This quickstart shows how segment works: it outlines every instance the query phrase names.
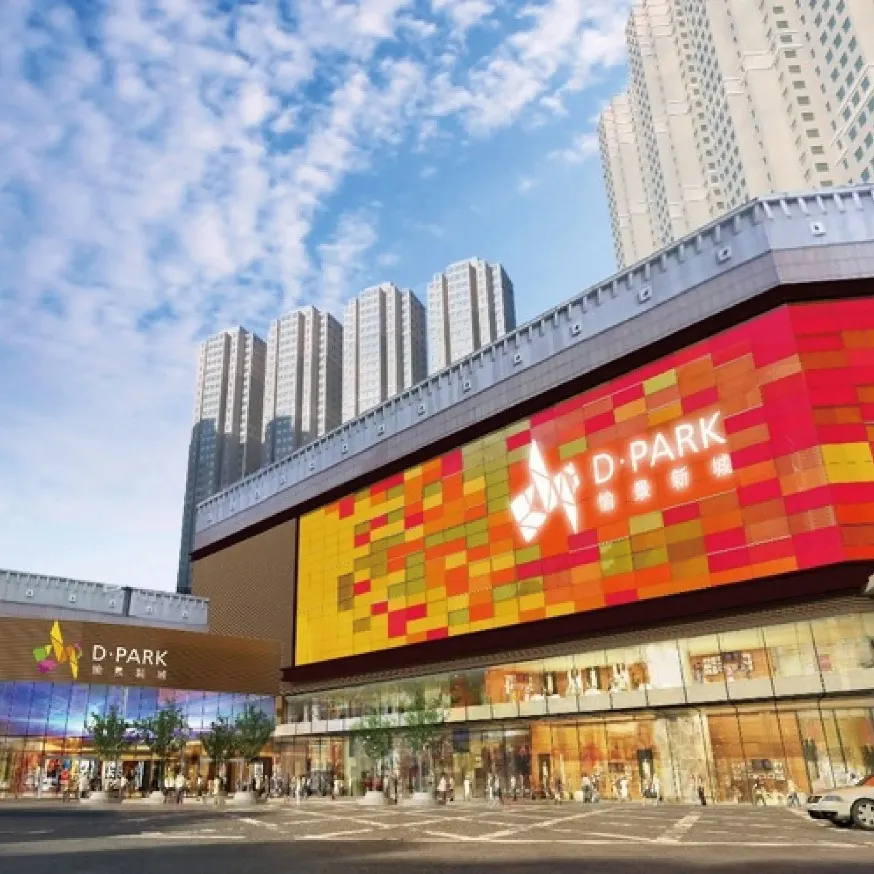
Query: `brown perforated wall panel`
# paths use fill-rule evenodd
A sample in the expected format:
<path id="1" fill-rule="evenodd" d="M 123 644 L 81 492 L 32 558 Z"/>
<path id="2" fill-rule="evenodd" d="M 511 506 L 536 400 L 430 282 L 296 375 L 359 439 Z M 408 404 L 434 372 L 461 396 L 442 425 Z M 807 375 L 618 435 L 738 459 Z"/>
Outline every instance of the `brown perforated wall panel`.
<path id="1" fill-rule="evenodd" d="M 275 695 L 280 689 L 279 648 L 276 641 L 238 638 L 171 629 L 108 624 L 73 620 L 27 619 L 16 617 L 0 619 L 0 680 L 95 683 L 116 685 Z"/>
<path id="2" fill-rule="evenodd" d="M 282 665 L 291 665 L 294 612 L 295 570 L 297 520 L 290 520 L 193 562 L 193 592 L 196 596 L 209 598 L 209 632 L 246 637 L 275 639 L 281 643 Z"/>

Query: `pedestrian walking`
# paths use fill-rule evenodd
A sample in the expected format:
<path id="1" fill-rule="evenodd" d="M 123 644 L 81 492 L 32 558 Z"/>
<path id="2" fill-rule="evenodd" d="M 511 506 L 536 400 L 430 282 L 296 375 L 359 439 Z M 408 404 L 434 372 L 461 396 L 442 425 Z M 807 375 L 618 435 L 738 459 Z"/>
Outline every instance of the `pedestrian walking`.
<path id="1" fill-rule="evenodd" d="M 175 803 L 178 805 L 183 803 L 186 789 L 186 779 L 181 769 L 177 773 L 174 781 L 175 795 Z"/>
<path id="2" fill-rule="evenodd" d="M 618 781 L 618 794 L 620 802 L 625 802 L 629 800 L 629 782 L 627 776 L 623 774 Z"/>
<path id="3" fill-rule="evenodd" d="M 465 775 L 463 783 L 463 787 L 464 801 L 466 802 L 471 800 L 471 781 L 469 775 Z"/>

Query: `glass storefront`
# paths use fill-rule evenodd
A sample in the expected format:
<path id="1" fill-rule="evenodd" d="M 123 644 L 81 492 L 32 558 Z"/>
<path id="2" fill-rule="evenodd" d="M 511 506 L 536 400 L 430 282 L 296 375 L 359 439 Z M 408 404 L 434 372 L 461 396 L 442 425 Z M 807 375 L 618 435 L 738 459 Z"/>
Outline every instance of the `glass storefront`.
<path id="1" fill-rule="evenodd" d="M 128 722 L 154 715 L 165 704 L 174 700 L 185 712 L 191 739 L 180 762 L 190 781 L 198 774 L 209 775 L 209 763 L 202 755 L 197 737 L 219 716 L 234 718 L 250 702 L 272 716 L 275 710 L 275 698 L 250 695 L 151 688 L 24 681 L 0 682 L 0 794 L 37 795 L 58 793 L 62 771 L 77 775 L 81 770 L 96 777 L 98 765 L 86 725 L 94 713 L 103 714 L 115 705 Z M 134 789 L 145 791 L 150 787 L 150 763 L 147 751 L 131 748 L 122 759 L 123 775 Z"/>
<path id="2" fill-rule="evenodd" d="M 443 772 L 481 797 L 495 775 L 507 791 L 538 797 L 577 792 L 587 776 L 603 798 L 642 797 L 655 785 L 666 798 L 695 801 L 700 786 L 708 797 L 719 802 L 782 803 L 794 787 L 801 793 L 819 791 L 874 769 L 874 611 L 573 653 L 558 657 L 286 698 L 285 717 L 277 737 L 277 756 L 283 774 L 326 774 L 325 783 L 339 777 L 347 793 L 362 793 L 372 771 L 355 733 L 363 716 L 379 714 L 399 727 L 416 691 L 443 705 L 446 721 L 428 768 L 428 780 Z M 419 765 L 412 761 L 397 731 L 391 767 L 410 788 Z"/>
<path id="3" fill-rule="evenodd" d="M 724 705 L 595 717 L 517 720 L 505 723 L 445 725 L 430 762 L 426 760 L 422 784 L 433 787 L 441 775 L 452 776 L 458 793 L 468 779 L 474 797 L 485 798 L 489 777 L 497 777 L 507 796 L 551 798 L 559 790 L 566 799 L 581 791 L 586 776 L 602 798 L 619 800 L 625 790 L 630 799 L 640 799 L 657 786 L 665 799 L 694 802 L 702 785 L 707 797 L 717 802 L 783 804 L 794 786 L 801 794 L 820 791 L 874 771 L 874 701 L 851 700 L 837 707 L 811 701 L 785 706 Z M 359 795 L 369 788 L 373 770 L 354 734 L 283 738 L 276 746 L 276 767 L 284 775 L 309 776 L 315 794 L 329 794 L 334 780 L 340 779 L 345 794 Z M 397 732 L 389 768 L 399 774 L 402 791 L 409 793 L 419 785 L 416 764 Z"/>

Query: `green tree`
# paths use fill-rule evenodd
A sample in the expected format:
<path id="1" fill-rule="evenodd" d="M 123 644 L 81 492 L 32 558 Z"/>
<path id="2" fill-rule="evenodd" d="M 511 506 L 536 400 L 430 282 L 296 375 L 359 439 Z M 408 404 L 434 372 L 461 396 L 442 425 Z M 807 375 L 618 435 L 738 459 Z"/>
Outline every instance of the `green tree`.
<path id="1" fill-rule="evenodd" d="M 122 716 L 118 706 L 112 705 L 104 715 L 93 711 L 85 729 L 93 736 L 93 746 L 100 762 L 111 762 L 115 764 L 117 775 L 120 769 L 119 763 L 125 749 L 130 745 L 131 741 L 127 734 L 130 725 Z"/>
<path id="2" fill-rule="evenodd" d="M 236 737 L 236 749 L 246 762 L 250 771 L 253 763 L 258 759 L 273 733 L 276 720 L 257 707 L 251 704 L 246 704 L 242 713 L 237 718 L 234 725 Z M 247 779 L 251 779 L 250 773 Z"/>
<path id="3" fill-rule="evenodd" d="M 375 777 L 377 772 L 381 781 L 384 777 L 384 766 L 393 748 L 392 725 L 385 717 L 379 714 L 372 714 L 362 718 L 354 733 L 362 747 L 365 754 L 372 763 Z"/>
<path id="4" fill-rule="evenodd" d="M 152 716 L 135 721 L 133 726 L 138 742 L 149 750 L 154 764 L 156 760 L 161 765 L 160 772 L 153 775 L 153 789 L 159 788 L 166 772 L 168 758 L 183 750 L 188 739 L 188 726 L 183 710 L 175 701 L 170 701 Z"/>
<path id="5" fill-rule="evenodd" d="M 201 743 L 204 750 L 213 762 L 215 769 L 215 777 L 219 778 L 222 765 L 226 764 L 234 755 L 236 751 L 237 734 L 236 730 L 227 717 L 220 716 L 210 724 L 210 729 L 201 735 Z"/>
<path id="6" fill-rule="evenodd" d="M 423 689 L 417 689 L 404 715 L 402 734 L 417 763 L 417 784 L 419 792 L 423 790 L 422 779 L 425 754 L 431 756 L 433 766 L 433 747 L 442 737 L 442 727 L 446 718 L 446 711 L 439 698 L 428 699 Z"/>

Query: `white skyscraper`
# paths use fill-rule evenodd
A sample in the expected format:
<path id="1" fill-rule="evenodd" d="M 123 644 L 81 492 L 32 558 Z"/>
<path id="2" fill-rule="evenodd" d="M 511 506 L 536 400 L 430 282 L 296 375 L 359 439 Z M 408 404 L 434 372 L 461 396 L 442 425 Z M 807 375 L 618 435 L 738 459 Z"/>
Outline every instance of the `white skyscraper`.
<path id="1" fill-rule="evenodd" d="M 601 115 L 599 130 L 601 157 L 611 217 L 614 246 L 617 263 L 624 266 L 632 261 L 625 253 L 650 252 L 657 248 L 648 206 L 647 191 L 639 155 L 639 144 L 633 120 L 630 101 L 627 94 L 620 94 L 612 99 Z"/>
<path id="2" fill-rule="evenodd" d="M 261 431 L 264 390 L 266 346 L 264 340 L 241 327 L 221 333 L 203 342 L 199 348 L 194 424 L 190 445 L 184 503 L 177 589 L 183 592 L 190 591 L 189 553 L 192 540 L 194 515 L 197 504 L 259 468 L 261 460 Z"/>
<path id="3" fill-rule="evenodd" d="M 835 77 L 826 64 L 841 64 L 835 51 L 819 60 L 820 34 L 811 32 L 809 3 L 760 3 L 749 0 L 635 0 L 626 31 L 629 54 L 629 92 L 614 99 L 602 114 L 599 126 L 601 156 L 619 265 L 625 267 L 750 199 L 771 192 L 832 185 L 861 179 L 861 165 L 843 164 L 835 123 L 846 108 L 824 85 Z M 860 10 L 867 5 L 863 30 L 872 22 L 871 2 L 859 1 Z M 852 21 L 847 0 L 837 0 L 846 13 L 837 24 Z M 862 57 L 862 36 L 855 41 Z M 853 99 L 846 88 L 845 101 Z"/>
<path id="4" fill-rule="evenodd" d="M 347 304 L 344 313 L 343 340 L 343 421 L 348 421 L 426 378 L 425 309 L 413 291 L 400 289 L 391 282 L 366 289 Z"/>
<path id="5" fill-rule="evenodd" d="M 823 129 L 823 135 L 834 140 L 839 169 L 836 179 L 866 182 L 874 179 L 874 43 L 874 4 L 869 0 L 837 0 L 831 4 L 807 1 L 799 9 L 801 25 L 819 76 L 830 118 L 830 129 Z"/>
<path id="6" fill-rule="evenodd" d="M 271 323 L 268 337 L 265 375 L 263 429 L 263 464 L 271 464 L 340 425 L 342 365 L 342 329 L 335 317 L 309 306 L 294 311 Z"/>
<path id="7" fill-rule="evenodd" d="M 436 372 L 480 348 L 491 343 L 516 327 L 514 292 L 512 282 L 500 263 L 491 264 L 479 257 L 451 264 L 444 273 L 436 274 L 428 286 L 428 309 L 430 372 Z"/>

